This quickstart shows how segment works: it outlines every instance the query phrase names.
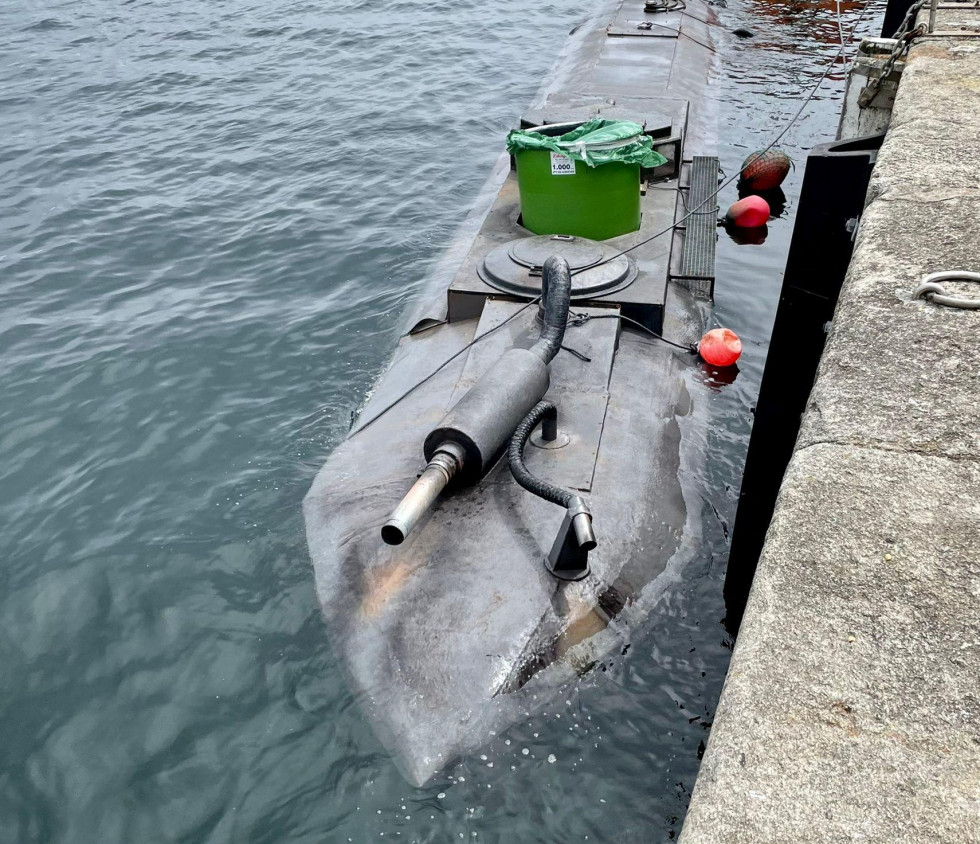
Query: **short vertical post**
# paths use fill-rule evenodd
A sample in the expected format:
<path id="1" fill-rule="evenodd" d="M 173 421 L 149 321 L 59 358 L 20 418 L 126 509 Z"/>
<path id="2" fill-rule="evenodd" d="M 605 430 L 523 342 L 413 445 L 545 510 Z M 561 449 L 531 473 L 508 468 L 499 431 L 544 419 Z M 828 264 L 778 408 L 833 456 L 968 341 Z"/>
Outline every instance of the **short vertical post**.
<path id="1" fill-rule="evenodd" d="M 546 415 L 542 421 L 541 434 L 541 440 L 544 442 L 552 442 L 557 438 L 558 430 L 557 413 L 550 415 Z"/>

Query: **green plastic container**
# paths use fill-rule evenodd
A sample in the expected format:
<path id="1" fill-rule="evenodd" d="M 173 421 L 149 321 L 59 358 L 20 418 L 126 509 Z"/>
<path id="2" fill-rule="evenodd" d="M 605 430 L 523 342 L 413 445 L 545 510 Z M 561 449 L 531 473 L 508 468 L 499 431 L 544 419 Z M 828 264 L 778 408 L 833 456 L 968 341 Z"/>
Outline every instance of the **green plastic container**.
<path id="1" fill-rule="evenodd" d="M 640 164 L 613 161 L 592 167 L 585 163 L 548 150 L 518 149 L 515 153 L 523 226 L 536 234 L 563 234 L 598 240 L 603 240 L 638 230 L 640 225 Z M 555 124 L 528 130 L 551 136 L 559 136 L 578 124 Z"/>

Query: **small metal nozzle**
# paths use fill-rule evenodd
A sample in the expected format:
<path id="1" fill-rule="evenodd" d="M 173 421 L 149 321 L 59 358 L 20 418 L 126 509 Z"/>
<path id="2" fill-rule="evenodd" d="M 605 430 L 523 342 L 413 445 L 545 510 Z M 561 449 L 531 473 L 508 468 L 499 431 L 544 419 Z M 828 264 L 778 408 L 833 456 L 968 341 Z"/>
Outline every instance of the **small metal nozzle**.
<path id="1" fill-rule="evenodd" d="M 562 523 L 550 552 L 545 559 L 545 568 L 557 578 L 564 581 L 574 581 L 581 580 L 589 574 L 589 552 L 598 546 L 592 526 L 591 512 L 583 499 L 578 496 L 571 496 Z"/>
<path id="2" fill-rule="evenodd" d="M 572 524 L 578 545 L 582 550 L 589 551 L 596 548 L 597 543 L 592 526 L 591 516 L 586 512 L 580 512 L 573 517 Z"/>
<path id="3" fill-rule="evenodd" d="M 412 487 L 395 509 L 381 529 L 382 540 L 389 545 L 400 545 L 429 509 L 462 466 L 464 457 L 463 449 L 454 443 L 446 441 L 437 448 L 426 468 Z"/>

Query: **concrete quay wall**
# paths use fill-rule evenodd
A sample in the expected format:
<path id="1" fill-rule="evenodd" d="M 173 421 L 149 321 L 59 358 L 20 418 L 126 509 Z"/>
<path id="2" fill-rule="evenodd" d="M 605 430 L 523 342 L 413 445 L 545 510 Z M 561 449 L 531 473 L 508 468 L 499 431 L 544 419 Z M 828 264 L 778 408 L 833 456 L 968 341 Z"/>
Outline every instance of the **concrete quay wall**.
<path id="1" fill-rule="evenodd" d="M 784 479 L 680 842 L 684 844 L 773 844 L 833 842 L 980 842 L 980 311 L 954 310 L 911 298 L 914 287 L 929 272 L 960 269 L 980 271 L 980 37 L 918 40 L 910 51 L 889 131 L 878 159 L 853 257 L 791 463 Z M 941 9 L 937 30 L 951 29 L 959 12 Z M 980 291 L 949 283 L 948 289 L 980 296 Z"/>

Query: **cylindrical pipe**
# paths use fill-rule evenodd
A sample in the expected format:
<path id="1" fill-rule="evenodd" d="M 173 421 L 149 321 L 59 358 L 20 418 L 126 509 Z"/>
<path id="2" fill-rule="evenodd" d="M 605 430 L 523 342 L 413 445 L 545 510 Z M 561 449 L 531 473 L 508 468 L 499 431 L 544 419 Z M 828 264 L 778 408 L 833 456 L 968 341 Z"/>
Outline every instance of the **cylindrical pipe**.
<path id="1" fill-rule="evenodd" d="M 552 442 L 556 440 L 558 435 L 557 414 L 545 416 L 542 423 L 542 427 L 541 438 L 543 442 Z"/>
<path id="2" fill-rule="evenodd" d="M 462 447 L 465 455 L 458 482 L 462 484 L 476 483 L 494 465 L 515 429 L 530 409 L 546 392 L 550 383 L 549 369 L 539 356 L 526 349 L 512 348 L 503 354 L 445 416 L 438 426 L 429 433 L 423 444 L 423 452 L 428 459 L 445 442 L 455 443 Z"/>
<path id="3" fill-rule="evenodd" d="M 580 512 L 573 517 L 572 524 L 579 547 L 585 550 L 593 550 L 597 545 L 590 515 L 584 512 Z"/>
<path id="4" fill-rule="evenodd" d="M 392 513 L 382 528 L 381 535 L 384 542 L 390 545 L 400 545 L 417 523 L 433 504 L 461 467 L 463 451 L 453 443 L 447 443 L 434 454 L 422 474 Z"/>

